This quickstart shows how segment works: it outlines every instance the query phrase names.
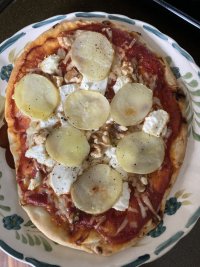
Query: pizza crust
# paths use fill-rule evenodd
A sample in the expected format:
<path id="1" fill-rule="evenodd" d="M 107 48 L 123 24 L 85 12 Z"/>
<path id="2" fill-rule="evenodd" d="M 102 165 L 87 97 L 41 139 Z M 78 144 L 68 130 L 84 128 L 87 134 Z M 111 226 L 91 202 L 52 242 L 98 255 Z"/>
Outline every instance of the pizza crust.
<path id="1" fill-rule="evenodd" d="M 39 230 L 52 240 L 62 245 L 75 249 L 86 251 L 86 252 L 104 255 L 110 255 L 134 245 L 137 241 L 155 227 L 155 223 L 151 220 L 148 221 L 139 234 L 137 238 L 135 238 L 130 241 L 123 244 L 117 244 L 113 245 L 109 244 L 94 230 L 90 231 L 89 236 L 79 245 L 69 239 L 69 232 L 59 227 L 53 222 L 49 213 L 44 208 L 28 205 L 25 206 L 22 206 L 30 218 L 32 222 L 36 225 Z M 30 50 L 33 48 L 44 44 L 48 38 L 56 38 L 60 32 L 72 30 L 79 28 L 80 25 L 92 24 L 94 22 L 88 21 L 75 21 L 73 22 L 64 22 L 57 25 L 40 36 L 33 42 L 25 47 L 23 54 L 18 59 L 16 62 L 15 67 L 12 73 L 8 84 L 5 109 L 5 114 L 8 125 L 8 132 L 11 151 L 14 157 L 16 169 L 18 168 L 20 155 L 20 141 L 19 137 L 15 131 L 14 124 L 14 120 L 11 115 L 12 113 L 13 102 L 12 97 L 14 89 L 14 86 L 17 80 L 19 70 L 20 70 Z M 183 123 L 179 136 L 174 141 L 171 148 L 170 154 L 173 161 L 174 169 L 169 188 L 166 191 L 159 209 L 163 213 L 167 196 L 177 177 L 184 158 L 187 140 L 187 127 L 186 123 Z M 166 63 L 166 78 L 171 86 L 173 82 L 173 91 L 178 90 L 178 85 L 168 65 Z M 184 114 L 185 110 L 184 102 L 181 98 L 180 102 L 178 101 L 182 114 Z M 20 196 L 20 190 L 19 192 L 19 198 Z"/>

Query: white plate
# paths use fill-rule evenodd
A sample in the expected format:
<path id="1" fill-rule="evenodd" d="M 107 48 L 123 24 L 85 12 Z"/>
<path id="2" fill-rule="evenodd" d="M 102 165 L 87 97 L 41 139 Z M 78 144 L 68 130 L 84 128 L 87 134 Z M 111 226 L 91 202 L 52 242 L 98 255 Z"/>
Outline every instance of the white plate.
<path id="1" fill-rule="evenodd" d="M 124 24 L 131 29 L 141 33 L 145 40 L 163 56 L 170 62 L 170 65 L 178 80 L 185 89 L 187 97 L 187 106 L 186 113 L 189 125 L 188 142 L 186 157 L 179 176 L 170 194 L 168 201 L 163 223 L 148 236 L 142 239 L 137 245 L 110 257 L 102 257 L 88 254 L 58 245 L 49 240 L 34 227 L 18 203 L 14 171 L 8 165 L 5 158 L 6 149 L 0 148 L 0 223 L 0 247 L 12 256 L 39 267 L 56 266 L 65 267 L 67 262 L 67 266 L 74 267 L 80 266 L 85 267 L 101 266 L 112 267 L 122 266 L 128 263 L 132 262 L 131 266 L 138 266 L 143 263 L 151 261 L 162 255 L 174 246 L 177 241 L 189 232 L 200 215 L 200 196 L 199 192 L 200 176 L 199 156 L 200 152 L 200 70 L 191 56 L 172 39 L 164 34 L 154 27 L 144 22 L 136 20 L 120 15 L 115 15 L 99 12 L 77 12 L 71 14 L 56 16 L 41 22 L 27 26 L 5 41 L 0 46 L 0 94 L 4 95 L 10 71 L 12 67 L 13 61 L 27 43 L 33 40 L 40 34 L 62 20 L 72 20 L 83 19 L 102 20 L 111 19 L 118 23 Z"/>

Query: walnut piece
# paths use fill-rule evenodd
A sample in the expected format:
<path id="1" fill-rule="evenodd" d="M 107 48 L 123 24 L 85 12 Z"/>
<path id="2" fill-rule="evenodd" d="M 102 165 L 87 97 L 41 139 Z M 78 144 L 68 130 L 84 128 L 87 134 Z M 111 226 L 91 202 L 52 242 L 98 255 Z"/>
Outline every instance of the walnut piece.
<path id="1" fill-rule="evenodd" d="M 91 145 L 91 151 L 90 156 L 94 158 L 101 158 L 103 155 L 107 147 L 109 147 L 111 143 L 110 142 L 109 134 L 108 129 L 108 125 L 106 124 L 104 124 L 99 130 L 92 133 L 90 137 L 89 142 Z"/>
<path id="2" fill-rule="evenodd" d="M 89 142 L 91 145 L 91 151 L 90 156 L 94 158 L 101 158 L 104 154 L 105 150 L 111 145 L 116 143 L 116 140 L 119 140 L 124 137 L 128 130 L 128 128 L 124 126 L 122 126 L 116 123 L 112 120 L 110 120 L 102 126 L 99 130 L 92 133 L 89 138 Z"/>
<path id="3" fill-rule="evenodd" d="M 68 83 L 80 83 L 82 79 L 82 75 L 74 68 L 70 69 L 72 70 L 67 71 L 67 72 L 64 77 L 65 82 Z"/>
<path id="4" fill-rule="evenodd" d="M 123 61 L 122 63 L 121 70 L 122 74 L 126 76 L 131 75 L 133 72 L 133 67 L 131 63 L 132 62 Z"/>
<path id="5" fill-rule="evenodd" d="M 148 180 L 146 176 L 143 176 L 135 174 L 136 175 L 132 174 L 133 175 L 129 176 L 129 181 L 132 182 L 132 186 L 136 189 L 137 192 L 142 193 L 145 191 L 148 184 Z"/>

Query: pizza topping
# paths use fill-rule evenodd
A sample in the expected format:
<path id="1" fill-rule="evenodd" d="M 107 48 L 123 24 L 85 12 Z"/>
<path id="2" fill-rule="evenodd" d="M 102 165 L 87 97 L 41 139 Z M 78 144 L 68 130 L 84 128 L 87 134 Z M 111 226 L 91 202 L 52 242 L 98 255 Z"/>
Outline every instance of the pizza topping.
<path id="1" fill-rule="evenodd" d="M 55 161 L 49 157 L 47 153 L 44 145 L 37 145 L 33 146 L 26 151 L 25 155 L 27 158 L 31 158 L 35 159 L 38 163 L 45 165 L 48 167 L 53 167 L 55 163 Z"/>
<path id="2" fill-rule="evenodd" d="M 54 160 L 66 166 L 71 167 L 75 167 L 80 166 L 89 153 L 90 147 L 84 133 L 77 129 L 71 126 L 66 126 L 68 127 L 62 127 L 55 129 L 51 132 L 47 138 L 45 146 L 48 153 Z"/>
<path id="3" fill-rule="evenodd" d="M 53 54 L 55 55 L 51 55 L 47 57 L 39 64 L 39 68 L 45 73 L 52 74 L 57 73 L 58 69 L 59 62 L 61 58 L 57 55 Z"/>
<path id="4" fill-rule="evenodd" d="M 116 153 L 117 157 L 119 163 L 125 171 L 133 173 L 142 174 L 147 174 L 152 172 L 158 169 L 161 165 L 164 159 L 165 151 L 165 147 L 162 138 L 152 136 L 141 131 L 139 132 L 135 132 L 126 136 L 118 142 Z"/>
<path id="5" fill-rule="evenodd" d="M 125 76 L 119 76 L 116 81 L 113 87 L 113 89 L 115 93 L 115 94 L 126 84 L 131 82 L 131 79 L 129 77 Z"/>
<path id="6" fill-rule="evenodd" d="M 114 205 L 112 208 L 113 208 L 120 211 L 125 211 L 129 207 L 130 191 L 129 186 L 127 182 L 124 182 L 123 185 L 123 189 L 122 194 L 118 200 Z"/>
<path id="7" fill-rule="evenodd" d="M 161 219 L 159 215 L 158 215 L 156 211 L 153 207 L 153 206 L 148 197 L 146 194 L 142 194 L 141 197 L 143 202 L 154 215 L 158 220 L 159 222 Z"/>
<path id="8" fill-rule="evenodd" d="M 31 179 L 28 187 L 28 190 L 33 190 L 37 188 L 41 183 L 42 179 L 41 181 L 41 174 L 38 170 L 34 178 Z"/>
<path id="9" fill-rule="evenodd" d="M 57 87 L 63 86 L 62 85 L 64 80 L 63 77 L 54 75 L 53 74 L 52 79 L 53 81 L 56 86 Z"/>
<path id="10" fill-rule="evenodd" d="M 64 48 L 69 49 L 71 46 L 74 40 L 74 37 L 72 36 L 66 36 L 60 37 L 61 36 L 57 37 L 59 44 L 62 48 Z"/>
<path id="11" fill-rule="evenodd" d="M 136 197 L 136 198 L 139 206 L 141 215 L 143 219 L 147 216 L 147 208 L 143 205 L 142 201 L 141 201 L 139 196 Z"/>
<path id="12" fill-rule="evenodd" d="M 82 79 L 82 75 L 74 68 L 73 68 L 69 70 L 68 70 L 64 76 L 64 79 L 66 83 L 80 83 Z"/>
<path id="13" fill-rule="evenodd" d="M 78 178 L 76 182 L 72 185 L 71 194 L 73 202 L 77 208 L 81 210 L 90 214 L 99 214 L 104 212 L 110 209 L 116 202 L 120 196 L 122 192 L 122 178 L 120 174 L 105 164 L 99 164 L 91 167 L 80 176 Z"/>
<path id="14" fill-rule="evenodd" d="M 114 120 L 115 121 L 120 124 L 124 126 L 128 126 L 135 125 L 141 122 L 144 118 L 149 112 L 152 106 L 152 91 L 145 86 L 145 85 L 137 83 L 129 83 L 125 85 L 116 93 L 111 103 L 111 115 Z"/>
<path id="15" fill-rule="evenodd" d="M 75 65 L 80 72 L 82 74 L 86 77 L 91 81 L 99 81 L 105 79 L 108 75 L 113 60 L 114 52 L 111 44 L 105 36 L 100 33 L 95 32 L 91 31 L 82 31 L 76 38 L 72 45 L 71 50 L 71 54 L 72 60 Z"/>
<path id="16" fill-rule="evenodd" d="M 61 100 L 64 105 L 64 103 L 68 95 L 76 91 L 77 89 L 78 91 L 78 85 L 74 83 L 70 83 L 72 84 L 66 84 L 60 87 L 59 88 Z"/>
<path id="17" fill-rule="evenodd" d="M 147 187 L 148 183 L 148 181 L 147 177 L 134 174 L 130 174 L 132 175 L 129 175 L 129 180 L 131 183 L 133 187 L 137 192 L 141 193 L 145 191 Z"/>
<path id="18" fill-rule="evenodd" d="M 129 222 L 127 217 L 126 216 L 118 228 L 115 234 L 113 235 L 115 236 L 122 231 L 123 231 L 123 229 L 127 226 Z"/>
<path id="19" fill-rule="evenodd" d="M 125 171 L 124 170 L 120 165 L 117 159 L 116 152 L 116 148 L 114 147 L 110 147 L 106 149 L 105 154 L 108 157 L 109 161 L 109 165 L 122 175 L 124 179 L 127 179 L 127 172 Z"/>
<path id="20" fill-rule="evenodd" d="M 16 84 L 15 89 L 14 96 L 15 102 L 17 106 L 22 112 L 31 117 L 37 119 L 47 119 L 54 111 L 58 105 L 59 101 L 59 94 L 57 89 L 52 82 L 43 76 L 36 74 L 27 74 Z"/>
<path id="21" fill-rule="evenodd" d="M 70 123 L 75 127 L 79 129 L 81 129 L 88 130 L 97 129 L 105 123 L 109 116 L 110 108 L 110 106 L 108 100 L 101 94 L 97 92 L 91 91 L 79 90 L 69 95 L 66 100 L 64 106 L 64 111 L 66 116 L 69 120 Z"/>
<path id="22" fill-rule="evenodd" d="M 69 193 L 70 191 L 71 186 L 76 179 L 81 170 L 80 167 L 66 167 L 62 165 L 58 164 L 56 164 L 53 169 L 50 175 L 49 181 L 50 185 L 56 194 L 57 195 L 59 196 L 60 195 Z"/>
<path id="23" fill-rule="evenodd" d="M 84 75 L 80 85 L 80 89 L 89 90 L 93 90 L 98 92 L 104 95 L 107 88 L 108 78 L 106 78 L 103 80 L 92 82 L 90 82 Z"/>
<path id="24" fill-rule="evenodd" d="M 160 109 L 152 112 L 146 117 L 143 126 L 143 131 L 151 135 L 158 137 L 163 133 L 163 135 L 166 131 L 166 126 L 169 120 L 169 116 L 167 112 L 163 110 Z"/>

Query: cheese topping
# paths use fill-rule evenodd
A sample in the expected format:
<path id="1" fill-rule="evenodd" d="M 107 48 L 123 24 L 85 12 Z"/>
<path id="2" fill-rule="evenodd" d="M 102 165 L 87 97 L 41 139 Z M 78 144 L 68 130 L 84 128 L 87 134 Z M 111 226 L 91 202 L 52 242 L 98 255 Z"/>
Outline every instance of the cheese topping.
<path id="1" fill-rule="evenodd" d="M 70 191 L 71 186 L 73 183 L 77 178 L 78 174 L 80 174 L 81 170 L 81 168 L 79 167 L 66 167 L 62 165 L 58 164 L 56 165 L 55 165 L 51 173 L 50 174 L 49 181 L 50 185 L 54 191 L 58 196 L 60 195 L 69 193 Z"/>
<path id="2" fill-rule="evenodd" d="M 114 147 L 110 147 L 105 151 L 105 155 L 109 158 L 109 165 L 112 167 L 124 177 L 122 178 L 125 178 L 126 179 L 128 175 L 127 176 L 127 172 L 123 170 L 121 166 L 119 165 L 116 155 L 116 148 Z"/>
<path id="3" fill-rule="evenodd" d="M 147 133 L 154 136 L 159 137 L 165 129 L 166 126 L 169 120 L 169 116 L 167 112 L 163 110 L 159 109 L 161 110 L 157 110 L 150 113 L 145 119 L 142 130 Z"/>
<path id="4" fill-rule="evenodd" d="M 67 84 L 60 87 L 59 88 L 61 100 L 62 103 L 64 103 L 68 95 L 76 91 L 77 89 L 78 91 L 78 85 L 74 83 L 70 84 Z"/>
<path id="5" fill-rule="evenodd" d="M 87 77 L 83 76 L 82 83 L 81 81 L 80 89 L 88 90 L 92 90 L 97 91 L 104 95 L 107 87 L 108 79 L 108 78 L 103 79 L 105 80 L 95 81 L 96 82 L 89 81 Z"/>
<path id="6" fill-rule="evenodd" d="M 112 208 L 113 208 L 120 211 L 126 211 L 124 210 L 128 209 L 129 205 L 130 195 L 130 191 L 129 186 L 127 182 L 124 182 L 123 185 L 123 189 L 122 194 L 118 200 Z"/>
<path id="7" fill-rule="evenodd" d="M 55 161 L 51 158 L 49 157 L 47 153 L 44 145 L 36 145 L 30 148 L 26 151 L 25 155 L 27 158 L 31 158 L 36 159 L 37 162 L 41 164 L 46 165 L 48 167 L 53 167 L 55 163 Z"/>
<path id="8" fill-rule="evenodd" d="M 125 76 L 119 76 L 116 81 L 116 82 L 113 87 L 113 91 L 114 89 L 115 94 L 126 84 L 130 82 L 131 82 L 130 78 L 129 78 Z"/>
<path id="9" fill-rule="evenodd" d="M 41 183 L 41 173 L 38 171 L 37 170 L 36 176 L 30 180 L 29 187 L 28 185 L 28 190 L 33 190 L 38 187 Z"/>
<path id="10" fill-rule="evenodd" d="M 44 73 L 53 74 L 57 72 L 58 71 L 58 67 L 60 59 L 60 57 L 59 56 L 54 54 L 55 55 L 51 55 L 44 59 L 39 65 L 39 66 Z"/>

